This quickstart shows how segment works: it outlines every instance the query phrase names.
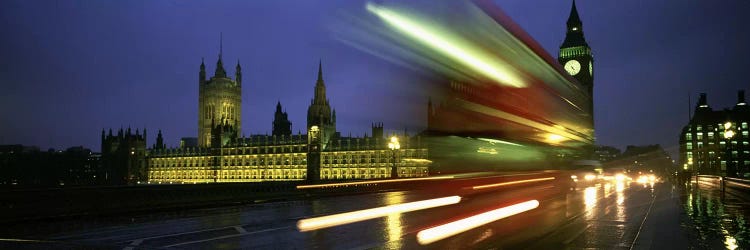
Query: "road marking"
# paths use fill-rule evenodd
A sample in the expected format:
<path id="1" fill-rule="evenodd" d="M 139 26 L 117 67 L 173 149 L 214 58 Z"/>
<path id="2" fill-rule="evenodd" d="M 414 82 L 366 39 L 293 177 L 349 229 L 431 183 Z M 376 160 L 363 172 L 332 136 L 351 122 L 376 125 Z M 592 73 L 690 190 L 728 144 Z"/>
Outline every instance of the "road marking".
<path id="1" fill-rule="evenodd" d="M 205 232 L 211 231 L 215 231 L 225 229 L 232 228 L 235 226 L 227 226 L 229 227 L 224 227 L 207 229 L 194 231 L 185 232 L 169 234 L 153 236 L 141 238 L 131 241 L 132 242 L 139 241 L 140 239 L 141 244 L 144 240 L 148 240 L 162 238 L 167 237 L 184 235 L 189 234 Z"/>
<path id="2" fill-rule="evenodd" d="M 646 221 L 649 215 L 657 195 L 653 195 L 652 198 L 651 202 L 648 209 L 647 210 L 643 220 L 642 220 L 641 224 L 633 241 L 629 249 L 631 250 L 634 249 L 635 245 Z"/>
<path id="3" fill-rule="evenodd" d="M 563 244 L 566 245 L 570 244 L 572 241 L 576 239 L 587 230 L 592 226 L 589 224 L 588 224 L 580 230 L 576 232 L 569 238 L 563 241 Z"/>
<path id="4" fill-rule="evenodd" d="M 142 239 L 136 239 L 131 242 L 130 245 L 122 249 L 125 250 L 133 250 L 135 246 L 137 246 L 141 244 L 144 240 Z"/>
<path id="5" fill-rule="evenodd" d="M 243 233 L 247 233 L 247 231 L 241 226 L 235 226 L 234 228 L 238 231 L 236 232 L 243 234 Z"/>
<path id="6" fill-rule="evenodd" d="M 250 232 L 236 234 L 228 235 L 217 237 L 207 239 L 191 241 L 174 244 L 165 246 L 161 246 L 164 248 L 168 248 L 192 244 L 205 242 L 223 239 L 237 237 L 254 234 L 272 231 L 290 228 L 292 228 L 292 226 L 287 226 L 285 227 L 281 227 L 262 230 Z"/>

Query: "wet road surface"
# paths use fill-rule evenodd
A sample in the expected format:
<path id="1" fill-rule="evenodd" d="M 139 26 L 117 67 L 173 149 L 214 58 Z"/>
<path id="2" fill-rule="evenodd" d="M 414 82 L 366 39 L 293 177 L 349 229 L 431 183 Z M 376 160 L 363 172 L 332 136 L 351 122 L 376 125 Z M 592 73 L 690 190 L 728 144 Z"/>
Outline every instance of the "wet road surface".
<path id="1" fill-rule="evenodd" d="M 538 185 L 520 189 L 491 192 L 465 198 L 457 204 L 398 214 L 391 214 L 384 217 L 301 233 L 296 224 L 301 219 L 441 197 L 446 196 L 423 191 L 403 191 L 329 197 L 315 199 L 153 214 L 128 217 L 55 222 L 30 225 L 20 225 L 4 238 L 42 240 L 37 245 L 15 242 L 2 242 L 7 246 L 42 246 L 120 249 L 141 249 L 164 248 L 189 249 L 201 248 L 218 249 L 372 249 L 427 248 L 442 249 L 489 248 L 524 249 L 671 249 L 733 247 L 748 246 L 748 205 L 742 201 L 725 195 L 723 202 L 719 191 L 710 187 L 696 188 L 689 185 L 675 185 L 667 183 L 648 184 L 606 181 L 577 186 L 575 190 L 550 198 L 540 199 L 538 208 L 484 225 L 449 238 L 426 245 L 418 244 L 416 234 L 421 230 L 497 208 L 535 198 L 542 193 L 551 192 L 552 186 Z"/>

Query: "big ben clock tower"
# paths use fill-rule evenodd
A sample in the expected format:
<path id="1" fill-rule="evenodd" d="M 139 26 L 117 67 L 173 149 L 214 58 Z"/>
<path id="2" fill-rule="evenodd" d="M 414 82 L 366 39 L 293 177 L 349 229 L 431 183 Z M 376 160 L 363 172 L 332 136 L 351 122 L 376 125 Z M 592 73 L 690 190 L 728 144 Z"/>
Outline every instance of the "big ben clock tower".
<path id="1" fill-rule="evenodd" d="M 582 23 L 579 17 L 575 3 L 573 0 L 572 8 L 567 23 L 567 30 L 565 39 L 560 48 L 558 60 L 565 70 L 568 73 L 580 83 L 583 89 L 587 91 L 589 99 L 587 114 L 583 114 L 588 117 L 592 130 L 593 128 L 593 56 L 591 50 L 584 37 L 582 27 Z"/>

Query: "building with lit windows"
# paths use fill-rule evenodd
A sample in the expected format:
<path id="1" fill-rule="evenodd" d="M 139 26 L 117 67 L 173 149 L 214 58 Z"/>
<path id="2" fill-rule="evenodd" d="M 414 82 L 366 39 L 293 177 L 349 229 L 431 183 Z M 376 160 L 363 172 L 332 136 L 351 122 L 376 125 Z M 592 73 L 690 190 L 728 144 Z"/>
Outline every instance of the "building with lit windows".
<path id="1" fill-rule="evenodd" d="M 165 148 L 160 130 L 156 143 L 145 156 L 149 176 L 144 181 L 153 184 L 280 181 L 299 180 L 364 179 L 390 178 L 394 167 L 398 177 L 418 177 L 427 175 L 430 162 L 427 158 L 427 149 L 419 136 L 410 136 L 405 133 L 385 136 L 382 124 L 373 124 L 371 135 L 362 137 L 342 136 L 336 130 L 336 114 L 327 97 L 321 62 L 318 71 L 318 76 L 314 89 L 314 96 L 308 109 L 306 133 L 292 134 L 292 124 L 288 119 L 288 114 L 282 111 L 281 103 L 277 103 L 273 124 L 272 135 L 239 136 L 241 111 L 241 76 L 239 62 L 236 68 L 235 79 L 230 79 L 223 68 L 222 57 L 220 53 L 214 76 L 207 80 L 205 64 L 201 62 L 199 74 L 199 130 L 197 147 L 191 147 L 184 143 L 178 148 Z M 400 145 L 395 148 L 388 148 L 389 140 L 395 140 Z"/>
<path id="2" fill-rule="evenodd" d="M 734 107 L 721 110 L 713 110 L 708 104 L 706 94 L 702 93 L 689 123 L 683 128 L 679 138 L 680 164 L 683 170 L 699 174 L 710 174 L 735 177 L 750 177 L 750 108 L 745 100 L 744 89 L 738 92 L 737 102 Z"/>

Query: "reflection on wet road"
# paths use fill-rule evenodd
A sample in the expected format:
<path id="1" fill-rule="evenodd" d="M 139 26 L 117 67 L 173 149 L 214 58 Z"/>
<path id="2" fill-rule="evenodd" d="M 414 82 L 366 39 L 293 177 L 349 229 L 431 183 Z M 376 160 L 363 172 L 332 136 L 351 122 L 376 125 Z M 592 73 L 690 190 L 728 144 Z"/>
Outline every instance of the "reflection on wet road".
<path id="1" fill-rule="evenodd" d="M 111 223 L 79 221 L 75 228 L 61 226 L 52 231 L 50 225 L 24 225 L 14 237 L 19 238 L 49 240 L 85 246 L 101 246 L 122 249 L 156 248 L 264 249 L 275 248 L 367 249 L 371 248 L 394 249 L 407 249 L 425 247 L 416 240 L 420 231 L 537 198 L 553 189 L 552 185 L 535 185 L 519 189 L 494 191 L 462 198 L 459 203 L 400 213 L 391 213 L 367 220 L 303 232 L 298 229 L 298 222 L 304 219 L 445 197 L 428 191 L 407 191 L 374 193 L 232 207 L 184 211 L 177 215 L 153 214 L 135 217 L 112 219 Z M 686 248 L 698 242 L 698 247 L 748 247 L 747 205 L 727 195 L 723 200 L 717 190 L 683 187 L 666 183 L 655 184 L 620 181 L 603 181 L 578 186 L 575 190 L 550 198 L 539 198 L 539 207 L 530 207 L 522 213 L 497 220 L 448 238 L 431 243 L 426 247 L 444 249 L 483 248 L 540 249 L 574 249 L 578 248 L 619 249 Z M 700 240 L 689 240 L 683 230 L 691 225 L 698 229 Z M 682 221 L 680 216 L 694 219 L 694 223 Z M 711 239 L 721 240 L 720 245 L 710 244 Z M 703 245 L 701 239 L 710 242 Z"/>
<path id="2" fill-rule="evenodd" d="M 688 217 L 691 219 L 689 225 L 694 229 L 701 243 L 706 247 L 713 248 L 722 247 L 728 249 L 746 249 L 750 248 L 750 221 L 746 220 L 750 217 L 750 204 L 748 200 L 735 195 L 737 193 L 730 191 L 723 194 L 718 183 L 702 182 L 696 188 L 695 183 L 686 186 L 686 194 L 682 200 L 682 204 Z"/>

